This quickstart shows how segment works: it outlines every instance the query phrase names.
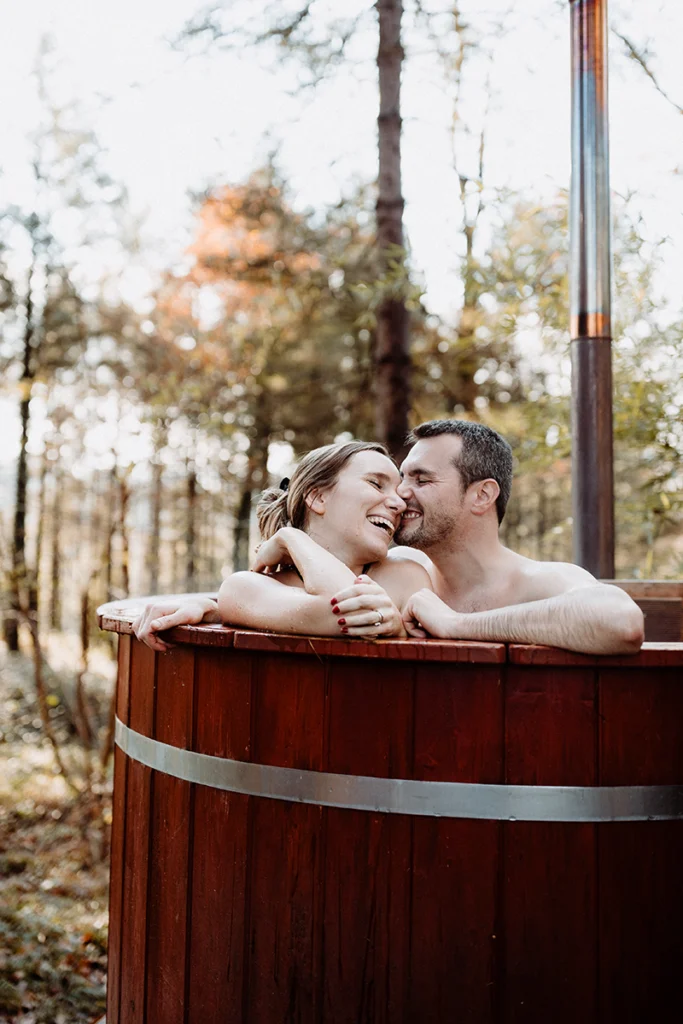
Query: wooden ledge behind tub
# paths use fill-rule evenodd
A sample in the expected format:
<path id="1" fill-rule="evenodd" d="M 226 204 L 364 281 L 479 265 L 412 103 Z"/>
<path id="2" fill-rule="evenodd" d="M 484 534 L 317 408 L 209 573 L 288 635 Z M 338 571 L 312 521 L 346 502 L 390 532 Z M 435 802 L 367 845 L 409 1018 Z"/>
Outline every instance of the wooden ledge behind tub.
<path id="1" fill-rule="evenodd" d="M 604 580 L 603 582 L 615 585 L 626 591 L 640 607 L 645 616 L 645 641 L 662 642 L 678 642 L 683 640 L 683 581 L 623 580 Z"/>

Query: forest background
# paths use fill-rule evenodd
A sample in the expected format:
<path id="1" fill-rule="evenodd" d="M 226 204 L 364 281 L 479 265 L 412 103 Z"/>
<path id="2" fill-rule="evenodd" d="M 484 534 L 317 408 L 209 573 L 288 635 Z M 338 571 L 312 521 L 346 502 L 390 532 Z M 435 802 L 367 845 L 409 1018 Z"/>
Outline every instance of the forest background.
<path id="1" fill-rule="evenodd" d="M 338 438 L 384 436 L 398 450 L 391 423 L 457 415 L 483 420 L 511 439 L 517 462 L 516 483 L 503 530 L 504 541 L 532 558 L 571 559 L 567 201 L 569 136 L 568 4 L 547 0 L 526 3 L 370 0 L 254 0 L 211 5 L 179 0 L 139 11 L 127 0 L 115 12 L 73 0 L 41 18 L 12 11 L 2 75 L 17 101 L 8 109 L 0 162 L 0 558 L 4 647 L 0 691 L 0 1021 L 86 1021 L 103 1008 L 106 955 L 106 874 L 110 792 L 112 644 L 98 632 L 93 611 L 102 601 L 143 594 L 216 589 L 223 574 L 248 563 L 254 497 L 266 483 L 287 474 L 297 453 Z M 637 13 L 615 1 L 610 14 L 615 331 L 615 471 L 618 576 L 664 579 L 683 576 L 683 305 L 679 288 L 683 246 L 683 82 L 675 46 L 683 16 L 662 2 Z M 402 49 L 384 56 L 385 89 L 402 76 L 404 214 L 377 178 L 378 14 L 389 24 L 403 6 Z M 392 364 L 383 331 L 397 328 L 404 339 Z"/>

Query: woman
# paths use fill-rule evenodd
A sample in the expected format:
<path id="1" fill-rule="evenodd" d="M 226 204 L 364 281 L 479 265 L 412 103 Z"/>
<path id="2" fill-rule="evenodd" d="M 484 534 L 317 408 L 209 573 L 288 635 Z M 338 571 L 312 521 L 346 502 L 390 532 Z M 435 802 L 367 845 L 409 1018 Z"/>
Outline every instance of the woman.
<path id="1" fill-rule="evenodd" d="M 234 573 L 222 583 L 217 602 L 207 598 L 191 598 L 180 604 L 175 600 L 150 603 L 132 626 L 137 637 L 156 650 L 165 651 L 170 646 L 156 634 L 177 625 L 211 621 L 288 633 L 356 637 L 405 636 L 401 613 L 411 594 L 432 584 L 425 569 L 415 562 L 386 560 L 388 549 L 406 504 L 397 493 L 401 475 L 382 444 L 354 441 L 315 449 L 301 459 L 290 480 L 264 492 L 256 509 L 262 539 L 252 571 Z"/>

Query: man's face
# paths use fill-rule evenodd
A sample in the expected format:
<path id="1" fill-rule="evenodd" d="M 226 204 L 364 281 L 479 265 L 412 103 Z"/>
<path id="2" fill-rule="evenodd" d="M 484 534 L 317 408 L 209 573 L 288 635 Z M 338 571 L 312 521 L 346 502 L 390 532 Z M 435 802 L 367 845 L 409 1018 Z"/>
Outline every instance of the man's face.
<path id="1" fill-rule="evenodd" d="M 465 494 L 459 472 L 454 463 L 460 453 L 462 442 L 460 438 L 453 435 L 441 435 L 437 437 L 418 440 L 401 465 L 402 482 L 397 491 L 406 503 L 407 507 L 394 538 L 398 544 L 412 546 L 426 551 L 435 546 L 451 540 L 461 532 L 464 510 L 463 505 Z"/>

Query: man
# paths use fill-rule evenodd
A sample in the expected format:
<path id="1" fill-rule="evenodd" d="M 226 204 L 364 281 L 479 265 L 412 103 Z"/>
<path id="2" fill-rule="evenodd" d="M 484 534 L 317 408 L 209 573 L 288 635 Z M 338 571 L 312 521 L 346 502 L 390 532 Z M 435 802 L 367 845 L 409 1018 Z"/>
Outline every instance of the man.
<path id="1" fill-rule="evenodd" d="M 622 589 L 601 583 L 583 568 L 567 563 L 537 562 L 503 547 L 497 534 L 509 498 L 512 480 L 512 453 L 509 445 L 499 434 L 482 424 L 459 420 L 435 420 L 417 426 L 408 439 L 414 444 L 401 467 L 403 481 L 398 492 L 408 505 L 395 539 L 400 546 L 389 553 L 390 558 L 420 558 L 413 548 L 429 557 L 420 559 L 429 571 L 435 591 L 422 590 L 413 595 L 404 611 L 404 623 L 411 636 L 546 644 L 592 654 L 637 653 L 643 641 L 643 614 Z"/>

